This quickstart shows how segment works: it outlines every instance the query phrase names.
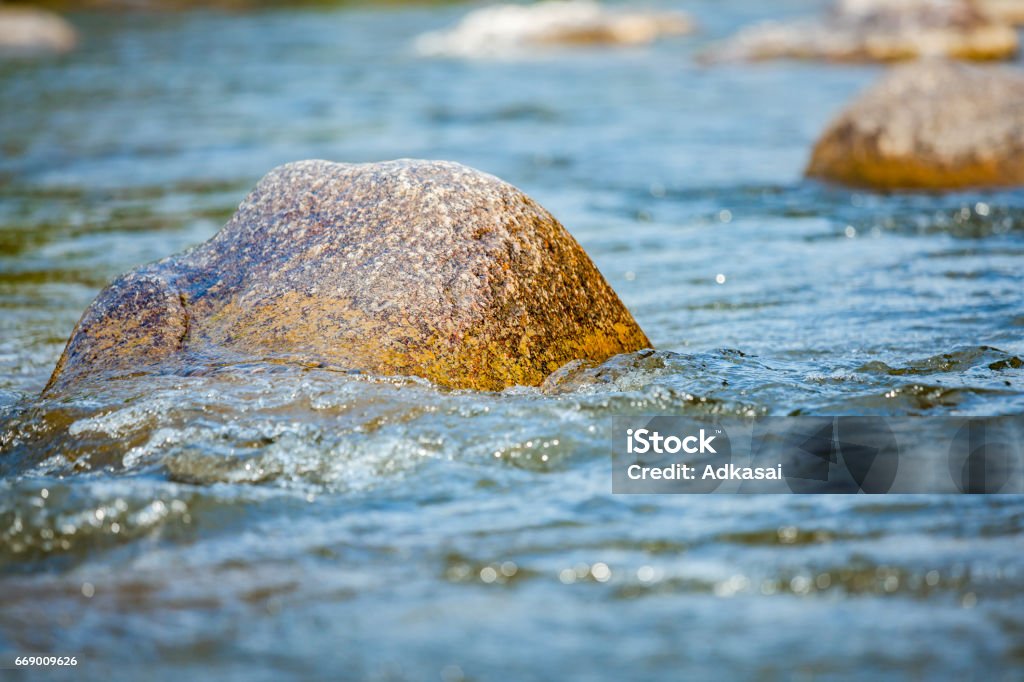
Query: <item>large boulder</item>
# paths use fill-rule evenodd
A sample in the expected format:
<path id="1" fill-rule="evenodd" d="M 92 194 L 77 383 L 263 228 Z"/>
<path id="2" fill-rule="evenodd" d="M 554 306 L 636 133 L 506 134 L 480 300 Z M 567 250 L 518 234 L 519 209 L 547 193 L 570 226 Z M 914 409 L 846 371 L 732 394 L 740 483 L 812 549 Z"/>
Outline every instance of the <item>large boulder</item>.
<path id="1" fill-rule="evenodd" d="M 89 379 L 149 371 L 189 372 L 200 366 L 251 359 L 294 363 L 385 375 L 416 375 L 448 387 L 496 390 L 515 385 L 539 385 L 547 375 L 573 359 L 597 360 L 651 346 L 649 341 L 581 247 L 548 212 L 516 188 L 492 176 L 454 163 L 403 160 L 361 165 L 306 160 L 279 167 L 263 178 L 223 229 L 203 245 L 122 275 L 96 298 L 74 330 L 47 390 L 61 390 Z"/>
<path id="2" fill-rule="evenodd" d="M 973 0 L 839 0 L 828 14 L 821 18 L 798 19 L 786 22 L 765 22 L 745 28 L 729 39 L 705 52 L 701 57 L 707 61 L 735 61 L 783 58 L 821 60 L 842 62 L 893 61 L 926 57 L 946 57 L 970 60 L 993 60 L 1011 58 L 1018 50 L 1017 32 L 1004 21 L 992 16 Z"/>
<path id="3" fill-rule="evenodd" d="M 686 34 L 692 30 L 692 23 L 686 15 L 678 12 L 608 10 L 592 0 L 548 0 L 531 5 L 501 4 L 481 8 L 470 12 L 453 29 L 425 34 L 417 40 L 418 50 L 427 55 L 469 57 L 502 55 L 548 46 L 601 45 L 633 45 L 649 43 L 662 36 Z"/>
<path id="4" fill-rule="evenodd" d="M 853 185 L 886 188 L 950 189 L 977 186 L 1004 186 L 1024 184 L 1024 74 L 1005 68 L 971 66 L 935 59 L 899 66 L 854 100 L 828 127 L 815 146 L 806 175 Z"/>
<path id="5" fill-rule="evenodd" d="M 35 8 L 7 6 L 0 5 L 0 57 L 21 57 L 51 54 L 61 54 L 69 51 L 75 47 L 78 38 L 74 28 L 60 16 L 48 11 Z"/>

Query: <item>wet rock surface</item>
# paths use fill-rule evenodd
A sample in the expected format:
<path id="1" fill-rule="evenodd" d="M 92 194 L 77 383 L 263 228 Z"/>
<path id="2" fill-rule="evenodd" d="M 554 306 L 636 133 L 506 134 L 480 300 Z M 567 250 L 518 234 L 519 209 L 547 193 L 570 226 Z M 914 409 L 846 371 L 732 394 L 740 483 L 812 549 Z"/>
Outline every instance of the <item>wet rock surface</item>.
<path id="1" fill-rule="evenodd" d="M 852 102 L 828 127 L 814 148 L 806 175 L 847 184 L 883 188 L 951 189 L 976 186 L 1010 186 L 1024 184 L 1024 75 L 1014 69 L 991 67 L 976 67 L 938 60 L 899 66 Z"/>
<path id="2" fill-rule="evenodd" d="M 922 57 L 946 57 L 970 60 L 998 60 L 1012 57 L 1018 50 L 1018 34 L 1000 16 L 969 0 L 841 0 L 823 17 L 781 22 L 771 21 L 751 26 L 703 54 L 705 61 L 736 61 L 787 58 L 847 62 L 904 60 Z"/>
<path id="3" fill-rule="evenodd" d="M 264 177 L 226 226 L 209 241 L 186 252 L 131 271 L 106 288 L 84 314 L 56 368 L 48 390 L 67 388 L 88 378 L 153 371 L 187 372 L 202 365 L 260 359 L 387 375 L 416 375 L 449 387 L 497 390 L 513 385 L 538 385 L 549 374 L 573 359 L 599 360 L 650 346 L 649 341 L 580 246 L 550 214 L 516 188 L 492 176 L 454 163 L 405 160 L 361 165 L 306 161 L 281 166 Z"/>
<path id="4" fill-rule="evenodd" d="M 0 57 L 23 57 L 64 53 L 73 49 L 77 41 L 76 31 L 70 24 L 58 15 L 48 11 L 29 7 L 0 5 Z"/>
<path id="5" fill-rule="evenodd" d="M 501 55 L 535 47 L 586 45 L 633 45 L 649 43 L 661 37 L 689 33 L 694 27 L 686 15 L 678 12 L 609 10 L 597 3 L 586 0 L 550 0 L 530 5 L 502 4 L 481 8 L 471 12 L 456 26 L 449 30 L 425 34 L 418 39 L 417 47 L 422 53 L 441 56 L 461 56 L 465 57 Z"/>

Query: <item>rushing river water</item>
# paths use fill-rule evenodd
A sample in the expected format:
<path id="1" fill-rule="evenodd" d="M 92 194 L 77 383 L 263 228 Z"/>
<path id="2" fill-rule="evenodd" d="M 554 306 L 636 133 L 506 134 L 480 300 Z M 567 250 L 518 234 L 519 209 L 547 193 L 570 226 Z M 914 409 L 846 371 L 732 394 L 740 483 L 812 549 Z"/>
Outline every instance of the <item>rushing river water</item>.
<path id="1" fill-rule="evenodd" d="M 766 11 L 755 2 L 688 2 L 703 32 L 647 48 L 540 53 L 507 61 L 420 58 L 411 46 L 418 33 L 452 24 L 465 6 L 73 17 L 84 42 L 70 57 L 0 65 L 0 652 L 78 654 L 77 677 L 176 679 L 205 672 L 211 679 L 519 680 L 809 678 L 1020 679 L 1024 665 L 1024 500 L 1017 496 L 612 496 L 608 424 L 616 414 L 784 414 L 991 415 L 1024 414 L 1024 191 L 885 195 L 806 183 L 800 176 L 814 138 L 840 106 L 881 72 L 879 68 L 786 63 L 701 68 L 692 59 L 697 49 Z M 259 176 L 279 163 L 302 158 L 369 161 L 398 157 L 449 158 L 491 172 L 521 187 L 555 214 L 585 247 L 660 351 L 623 357 L 547 391 L 516 389 L 494 394 L 439 390 L 421 381 L 364 377 L 256 363 L 192 375 L 145 378 L 46 400 L 37 398 L 77 318 L 104 284 L 126 270 L 214 235 Z M 773 3 L 775 15 L 814 10 L 813 2 Z"/>

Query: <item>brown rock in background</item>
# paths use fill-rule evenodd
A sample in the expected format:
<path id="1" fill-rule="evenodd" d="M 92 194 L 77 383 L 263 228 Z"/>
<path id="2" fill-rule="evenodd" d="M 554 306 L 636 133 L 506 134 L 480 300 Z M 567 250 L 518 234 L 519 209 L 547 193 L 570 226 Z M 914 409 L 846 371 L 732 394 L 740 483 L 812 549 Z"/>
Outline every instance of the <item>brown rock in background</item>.
<path id="1" fill-rule="evenodd" d="M 19 57 L 66 53 L 73 49 L 77 41 L 76 31 L 70 24 L 58 15 L 45 10 L 23 6 L 8 6 L 0 4 L 0 56 Z"/>
<path id="2" fill-rule="evenodd" d="M 830 124 L 815 146 L 806 175 L 852 185 L 897 189 L 951 189 L 975 186 L 1004 186 L 1024 184 L 1024 74 L 1007 68 L 970 66 L 936 59 L 899 66 L 858 97 Z"/>
<path id="3" fill-rule="evenodd" d="M 84 314 L 54 372 L 48 390 L 69 387 L 84 379 L 138 371 L 175 371 L 188 365 L 238 357 L 309 364 L 388 375 L 416 375 L 449 387 L 496 390 L 515 385 L 536 385 L 565 363 L 578 359 L 601 360 L 651 344 L 581 247 L 549 213 L 516 188 L 492 176 L 454 163 L 403 160 L 361 166 L 309 160 L 279 167 L 264 177 L 224 228 L 209 241 L 186 252 L 127 273 L 104 290 Z"/>
<path id="4" fill-rule="evenodd" d="M 987 14 L 994 19 L 1006 23 L 1016 25 L 1020 25 L 1024 24 L 1024 0 L 976 0 L 976 4 Z"/>
<path id="5" fill-rule="evenodd" d="M 973 0 L 840 0 L 825 17 L 782 22 L 766 22 L 745 28 L 723 43 L 710 49 L 701 56 L 706 61 L 734 61 L 784 58 L 809 59 L 844 62 L 857 61 L 893 61 L 926 57 L 945 57 L 970 60 L 993 60 L 1011 58 L 1018 50 L 1017 32 L 1003 21 L 990 15 Z"/>
<path id="6" fill-rule="evenodd" d="M 592 0 L 547 0 L 531 4 L 499 4 L 482 7 L 469 12 L 456 26 L 448 30 L 428 33 L 419 37 L 416 42 L 418 50 L 427 55 L 473 57 L 500 55 L 547 46 L 603 45 L 633 45 L 646 44 L 665 36 L 682 35 L 693 31 L 693 24 L 687 15 L 679 12 L 610 9 Z"/>

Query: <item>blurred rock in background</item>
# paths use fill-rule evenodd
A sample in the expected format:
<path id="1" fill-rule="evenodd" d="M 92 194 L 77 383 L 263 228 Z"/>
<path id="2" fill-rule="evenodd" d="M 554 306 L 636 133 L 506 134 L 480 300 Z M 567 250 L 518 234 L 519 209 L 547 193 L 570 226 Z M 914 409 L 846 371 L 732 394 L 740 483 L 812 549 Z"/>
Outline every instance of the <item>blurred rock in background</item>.
<path id="1" fill-rule="evenodd" d="M 993 60 L 1011 58 L 1018 50 L 1018 34 L 1007 21 L 1012 8 L 1020 10 L 1024 3 L 1005 0 L 839 0 L 824 17 L 782 22 L 769 21 L 751 26 L 701 55 L 705 61 L 731 61 L 788 58 L 836 61 L 890 61 L 938 56 L 971 60 Z M 988 10 L 1002 5 L 1003 10 Z"/>
<path id="2" fill-rule="evenodd" d="M 1024 24 L 1024 0 L 978 0 L 979 4 L 988 15 L 998 20 L 1015 25 L 1020 25 Z"/>
<path id="3" fill-rule="evenodd" d="M 816 144 L 806 175 L 847 184 L 888 189 L 946 189 L 1024 185 L 1024 73 L 1004 67 L 979 67 L 943 60 L 925 60 L 895 68 L 851 103 L 830 125 Z"/>
<path id="4" fill-rule="evenodd" d="M 591 0 L 551 0 L 530 5 L 502 4 L 480 8 L 470 12 L 453 29 L 423 34 L 415 44 L 422 54 L 471 57 L 504 54 L 539 46 L 571 45 L 635 45 L 649 43 L 663 36 L 681 35 L 693 31 L 693 23 L 684 13 L 672 12 L 610 10 Z"/>
<path id="5" fill-rule="evenodd" d="M 0 5 L 0 57 L 22 57 L 51 54 L 61 54 L 73 49 L 77 41 L 76 31 L 70 24 L 58 15 L 46 10 L 23 6 L 12 6 Z"/>

